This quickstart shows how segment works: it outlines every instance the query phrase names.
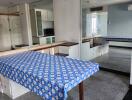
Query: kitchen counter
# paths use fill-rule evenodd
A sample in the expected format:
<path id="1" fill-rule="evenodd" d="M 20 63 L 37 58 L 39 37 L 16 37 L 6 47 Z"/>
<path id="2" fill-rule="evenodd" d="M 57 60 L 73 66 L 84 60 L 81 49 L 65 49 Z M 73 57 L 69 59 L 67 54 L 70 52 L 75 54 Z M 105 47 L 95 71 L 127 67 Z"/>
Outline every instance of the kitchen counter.
<path id="1" fill-rule="evenodd" d="M 82 43 L 89 42 L 90 42 L 91 38 L 87 38 L 89 39 L 84 39 L 83 38 Z"/>
<path id="2" fill-rule="evenodd" d="M 73 46 L 78 44 L 79 43 L 71 42 L 63 41 L 61 42 L 53 43 L 51 44 L 39 45 L 28 46 L 20 48 L 18 48 L 15 50 L 4 51 L 0 52 L 0 56 L 5 56 L 6 55 L 18 53 L 28 51 L 39 51 L 39 50 L 51 48 L 59 46 L 64 46 L 68 47 Z"/>
<path id="3" fill-rule="evenodd" d="M 90 48 L 92 48 L 98 46 L 103 45 L 107 43 L 108 43 L 104 37 L 95 37 L 91 38 L 87 38 L 86 40 L 86 38 L 82 40 L 82 43 L 90 42 Z"/>
<path id="4" fill-rule="evenodd" d="M 122 42 L 132 42 L 132 38 L 123 38 L 111 37 L 103 37 L 107 40 L 105 41 L 109 41 Z"/>
<path id="5" fill-rule="evenodd" d="M 4 56 L 17 53 L 28 51 L 35 51 L 45 49 L 54 47 L 58 46 L 63 43 L 67 43 L 65 42 L 59 42 L 57 43 L 50 44 L 40 45 L 36 45 L 30 46 L 19 48 L 18 48 L 15 50 L 4 51 L 0 52 L 0 56 Z"/>
<path id="6" fill-rule="evenodd" d="M 60 46 L 64 46 L 68 47 L 73 46 L 79 44 L 75 42 L 66 42 L 59 45 Z"/>

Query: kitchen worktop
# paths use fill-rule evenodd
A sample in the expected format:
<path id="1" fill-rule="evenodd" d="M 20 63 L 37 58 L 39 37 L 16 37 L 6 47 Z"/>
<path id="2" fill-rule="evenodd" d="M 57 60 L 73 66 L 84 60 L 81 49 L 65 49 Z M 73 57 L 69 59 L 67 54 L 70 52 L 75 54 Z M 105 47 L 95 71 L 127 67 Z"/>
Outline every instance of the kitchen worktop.
<path id="1" fill-rule="evenodd" d="M 0 56 L 4 56 L 17 53 L 28 51 L 35 51 L 39 50 L 53 47 L 58 46 L 63 43 L 66 43 L 64 42 L 60 42 L 51 44 L 40 45 L 26 46 L 27 47 L 18 48 L 14 50 L 4 51 L 0 52 Z"/>
<path id="2" fill-rule="evenodd" d="M 102 37 L 106 39 L 106 41 L 110 41 L 123 42 L 132 42 L 132 38 L 124 38 L 118 37 L 120 38 L 116 37 Z"/>
<path id="3" fill-rule="evenodd" d="M 75 42 L 66 42 L 59 45 L 60 46 L 64 46 L 68 47 L 73 46 L 79 44 Z"/>
<path id="4" fill-rule="evenodd" d="M 6 55 L 18 53 L 28 51 L 39 51 L 39 50 L 51 48 L 59 46 L 66 46 L 68 47 L 71 46 L 79 44 L 74 42 L 61 41 L 63 42 L 59 42 L 50 44 L 38 45 L 28 46 L 20 48 L 18 48 L 14 50 L 4 51 L 0 52 L 0 56 L 5 56 Z"/>
<path id="5" fill-rule="evenodd" d="M 107 43 L 108 43 L 104 37 L 95 37 L 91 38 L 86 38 L 82 40 L 82 43 L 90 42 L 90 48 L 92 48 L 98 46 L 103 45 Z"/>
<path id="6" fill-rule="evenodd" d="M 90 42 L 91 38 L 87 38 L 89 39 L 84 39 L 83 38 L 82 43 L 89 42 Z"/>

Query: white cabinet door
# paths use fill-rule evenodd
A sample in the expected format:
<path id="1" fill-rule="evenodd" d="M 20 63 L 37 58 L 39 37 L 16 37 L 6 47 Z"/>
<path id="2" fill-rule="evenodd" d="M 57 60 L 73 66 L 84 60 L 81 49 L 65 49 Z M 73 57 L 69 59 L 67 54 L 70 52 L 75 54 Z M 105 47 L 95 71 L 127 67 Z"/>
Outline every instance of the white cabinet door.
<path id="1" fill-rule="evenodd" d="M 42 20 L 45 21 L 53 21 L 53 11 L 47 10 L 43 10 L 42 13 Z"/>
<path id="2" fill-rule="evenodd" d="M 81 59 L 84 60 L 89 60 L 91 56 L 90 53 L 90 43 L 88 42 L 84 43 L 82 43 L 81 48 Z"/>
<path id="3" fill-rule="evenodd" d="M 22 44 L 22 34 L 21 30 L 20 17 L 18 16 L 9 16 L 10 20 L 11 36 L 12 44 L 13 46 Z"/>
<path id="4" fill-rule="evenodd" d="M 39 39 L 39 43 L 42 44 L 46 44 L 46 37 L 40 37 Z"/>
<path id="5" fill-rule="evenodd" d="M 3 93 L 4 93 L 10 97 L 12 96 L 11 93 L 10 85 L 9 84 L 9 80 L 4 77 L 1 75 L 0 74 L 1 84 L 2 82 L 2 87 L 1 88 L 3 89 Z M 1 92 L 2 92 L 2 91 L 1 90 Z"/>
<path id="6" fill-rule="evenodd" d="M 43 10 L 42 13 L 42 21 L 47 21 L 48 19 L 47 10 Z"/>
<path id="7" fill-rule="evenodd" d="M 51 13 L 51 21 L 54 21 L 54 14 L 52 10 Z"/>
<path id="8" fill-rule="evenodd" d="M 53 12 L 51 11 L 47 11 L 48 15 L 47 13 L 48 17 L 48 21 L 53 21 Z"/>
<path id="9" fill-rule="evenodd" d="M 11 41 L 9 29 L 8 16 L 0 15 L 0 51 L 9 50 L 11 49 Z"/>
<path id="10" fill-rule="evenodd" d="M 77 59 L 81 58 L 79 56 L 79 45 L 73 45 L 75 46 L 70 46 L 69 49 L 69 56 L 68 57 L 70 58 Z"/>
<path id="11" fill-rule="evenodd" d="M 10 97 L 10 98 L 14 100 L 15 99 L 27 93 L 28 91 L 29 93 L 29 89 L 26 88 L 11 80 L 7 78 L 2 76 L 3 75 L 0 75 L 1 83 L 2 81 L 3 93 L 4 93 Z"/>

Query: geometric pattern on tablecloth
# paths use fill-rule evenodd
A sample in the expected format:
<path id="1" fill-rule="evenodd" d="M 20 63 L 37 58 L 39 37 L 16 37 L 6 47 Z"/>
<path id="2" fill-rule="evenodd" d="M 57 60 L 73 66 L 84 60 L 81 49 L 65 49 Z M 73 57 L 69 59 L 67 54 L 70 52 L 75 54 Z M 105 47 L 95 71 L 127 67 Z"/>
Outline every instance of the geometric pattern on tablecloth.
<path id="1" fill-rule="evenodd" d="M 63 100 L 67 98 L 67 92 L 84 80 L 89 77 L 95 73 L 99 70 L 99 64 L 91 62 L 92 61 L 84 61 L 68 58 L 57 56 L 39 53 L 40 52 L 29 51 L 27 52 L 25 52 L 7 56 L 0 57 L 0 74 L 1 74 L 6 77 L 27 88 L 38 95 L 39 95 L 45 100 Z"/>

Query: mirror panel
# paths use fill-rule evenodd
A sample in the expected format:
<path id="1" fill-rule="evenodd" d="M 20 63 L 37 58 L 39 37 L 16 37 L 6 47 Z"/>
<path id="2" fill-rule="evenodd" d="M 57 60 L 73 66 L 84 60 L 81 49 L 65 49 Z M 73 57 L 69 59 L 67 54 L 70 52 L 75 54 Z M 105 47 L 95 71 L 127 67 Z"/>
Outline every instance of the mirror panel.
<path id="1" fill-rule="evenodd" d="M 34 46 L 36 44 L 44 45 L 45 44 L 50 44 L 55 42 L 55 38 L 54 25 L 53 8 L 53 0 L 41 0 L 43 1 L 33 2 L 30 4 L 31 25 L 32 26 L 31 28 L 32 30 L 33 42 Z"/>
<path id="2" fill-rule="evenodd" d="M 109 49 L 108 42 L 103 38 L 107 37 L 107 31 L 108 15 L 107 6 L 102 5 L 101 7 L 100 4 L 97 4 L 93 2 L 90 0 L 86 2 L 87 1 L 81 0 L 82 18 L 82 38 L 81 47 L 80 52 L 81 50 L 81 59 L 84 60 L 91 60 L 104 54 L 108 52 Z M 93 5 L 90 5 L 91 4 Z"/>

